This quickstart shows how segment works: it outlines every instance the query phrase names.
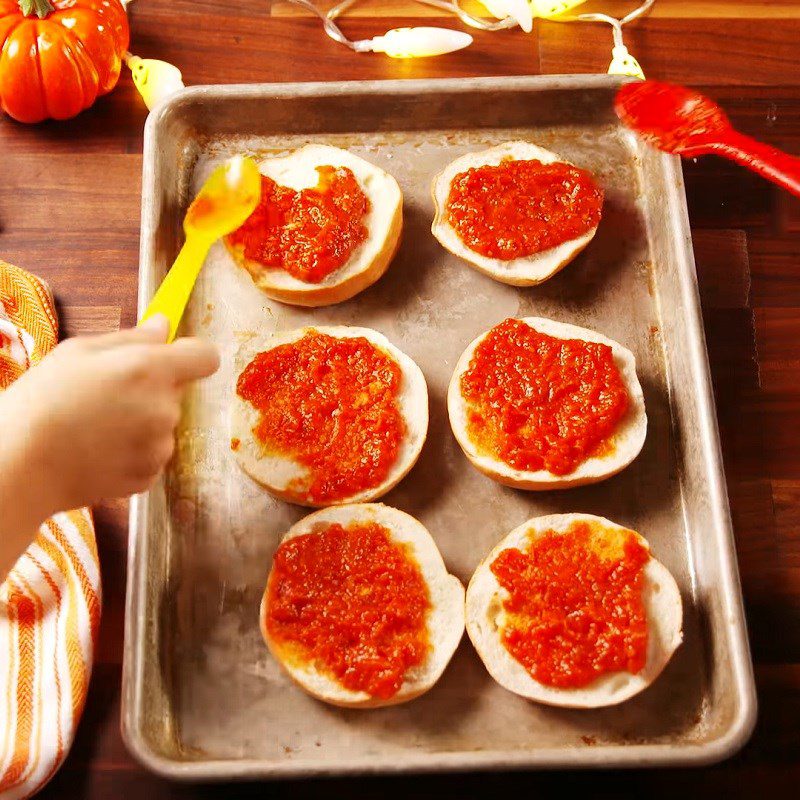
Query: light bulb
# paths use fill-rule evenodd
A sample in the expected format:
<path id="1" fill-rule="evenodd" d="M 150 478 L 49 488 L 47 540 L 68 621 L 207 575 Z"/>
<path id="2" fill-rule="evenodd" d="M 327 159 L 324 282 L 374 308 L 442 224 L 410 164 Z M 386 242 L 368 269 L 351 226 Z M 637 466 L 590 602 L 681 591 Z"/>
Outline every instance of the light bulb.
<path id="1" fill-rule="evenodd" d="M 608 74 L 616 74 L 637 77 L 643 80 L 645 76 L 636 58 L 632 56 L 624 45 L 614 46 L 612 53 L 612 60 L 608 69 Z"/>
<path id="2" fill-rule="evenodd" d="M 144 59 L 131 55 L 126 58 L 126 62 L 131 71 L 134 84 L 143 98 L 148 109 L 152 109 L 157 103 L 184 87 L 182 75 L 179 69 L 173 65 L 166 62 L 154 59 Z"/>
<path id="3" fill-rule="evenodd" d="M 465 32 L 435 27 L 407 27 L 389 30 L 386 34 L 360 43 L 359 50 L 385 53 L 392 58 L 426 57 L 445 54 L 465 48 L 473 42 L 472 36 Z"/>
<path id="4" fill-rule="evenodd" d="M 544 18 L 556 17 L 586 2 L 586 0 L 530 0 L 531 8 L 534 16 Z"/>
<path id="5" fill-rule="evenodd" d="M 532 31 L 533 19 L 532 7 L 528 0 L 479 0 L 496 19 L 503 19 L 510 17 L 515 20 L 523 31 L 528 32 Z"/>

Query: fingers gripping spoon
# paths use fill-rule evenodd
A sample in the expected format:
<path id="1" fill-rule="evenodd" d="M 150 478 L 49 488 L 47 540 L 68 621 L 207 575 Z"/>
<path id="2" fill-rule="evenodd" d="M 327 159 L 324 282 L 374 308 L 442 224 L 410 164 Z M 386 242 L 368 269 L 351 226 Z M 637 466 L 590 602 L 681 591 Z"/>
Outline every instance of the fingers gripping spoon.
<path id="1" fill-rule="evenodd" d="M 627 83 L 618 92 L 615 101 L 615 111 L 624 124 L 632 129 L 646 141 L 659 149 L 686 157 L 714 154 L 728 158 L 779 185 L 800 197 L 800 158 L 790 155 L 736 131 L 721 108 L 710 99 L 685 87 L 654 81 Z"/>
<path id="2" fill-rule="evenodd" d="M 210 248 L 214 242 L 237 229 L 250 216 L 260 200 L 261 177 L 256 163 L 249 157 L 235 157 L 215 169 L 191 204 L 184 219 L 185 243 L 140 320 L 140 324 L 156 314 L 163 314 L 169 321 L 168 343 L 173 340 L 197 278 Z"/>

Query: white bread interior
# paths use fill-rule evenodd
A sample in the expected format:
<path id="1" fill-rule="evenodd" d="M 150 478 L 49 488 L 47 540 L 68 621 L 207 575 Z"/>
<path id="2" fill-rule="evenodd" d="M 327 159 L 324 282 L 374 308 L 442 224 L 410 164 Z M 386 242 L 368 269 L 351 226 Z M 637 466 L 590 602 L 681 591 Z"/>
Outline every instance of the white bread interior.
<path id="1" fill-rule="evenodd" d="M 543 282 L 555 274 L 573 259 L 594 237 L 597 226 L 580 236 L 547 250 L 527 256 L 509 260 L 488 257 L 478 253 L 466 246 L 447 219 L 446 206 L 452 182 L 455 177 L 471 168 L 485 166 L 496 166 L 509 157 L 514 160 L 538 160 L 545 164 L 556 162 L 570 163 L 555 153 L 525 141 L 509 141 L 482 151 L 467 154 L 456 159 L 435 177 L 432 189 L 435 211 L 431 232 L 447 250 L 471 264 L 480 271 L 501 282 L 518 286 L 532 286 Z"/>
<path id="2" fill-rule="evenodd" d="M 397 509 L 381 504 L 356 504 L 334 507 L 315 512 L 296 523 L 283 538 L 284 542 L 335 523 L 347 526 L 353 523 L 375 522 L 390 530 L 392 541 L 408 545 L 428 587 L 431 606 L 427 619 L 430 650 L 425 662 L 408 671 L 398 692 L 389 699 L 374 698 L 365 692 L 349 690 L 333 677 L 320 671 L 312 664 L 300 663 L 287 657 L 280 646 L 271 640 L 266 627 L 267 591 L 262 599 L 260 621 L 262 634 L 273 656 L 280 662 L 292 679 L 313 696 L 326 702 L 345 707 L 364 708 L 393 705 L 411 700 L 429 690 L 439 679 L 461 640 L 465 625 L 465 590 L 459 579 L 448 573 L 440 552 L 427 529 L 413 517 Z"/>
<path id="3" fill-rule="evenodd" d="M 329 305 L 349 299 L 378 280 L 387 269 L 399 245 L 402 226 L 402 193 L 396 180 L 383 170 L 348 151 L 328 145 L 308 144 L 283 157 L 265 159 L 259 163 L 260 172 L 279 184 L 298 191 L 317 185 L 319 181 L 318 166 L 348 167 L 371 203 L 363 221 L 368 231 L 367 239 L 354 250 L 347 262 L 318 283 L 309 283 L 298 279 L 282 269 L 267 269 L 262 264 L 245 259 L 242 247 L 224 243 L 236 261 L 247 270 L 258 287 L 273 299 L 293 305 L 311 307 Z"/>
<path id="4" fill-rule="evenodd" d="M 453 433 L 465 454 L 477 469 L 500 483 L 522 489 L 533 490 L 563 489 L 598 482 L 618 473 L 634 460 L 641 450 L 646 437 L 647 421 L 643 394 L 636 372 L 635 357 L 627 348 L 595 331 L 545 318 L 529 317 L 520 320 L 541 333 L 563 339 L 577 339 L 603 343 L 611 347 L 614 360 L 628 391 L 630 404 L 627 414 L 620 422 L 613 436 L 612 450 L 587 458 L 570 474 L 556 475 L 546 470 L 526 471 L 516 469 L 497 458 L 479 450 L 468 434 L 467 427 L 468 405 L 461 394 L 460 377 L 467 370 L 476 347 L 488 335 L 489 331 L 474 339 L 460 357 L 450 382 L 448 392 L 448 412 Z"/>
<path id="5" fill-rule="evenodd" d="M 596 522 L 610 528 L 622 527 L 603 518 L 585 514 L 572 513 L 551 515 L 531 519 L 508 534 L 479 565 L 469 584 L 467 592 L 467 632 L 491 676 L 505 688 L 530 700 L 550 705 L 574 708 L 594 708 L 618 704 L 641 692 L 656 679 L 682 641 L 682 600 L 677 584 L 668 570 L 652 556 L 644 567 L 645 585 L 643 596 L 648 626 L 647 654 L 645 667 L 638 675 L 627 672 L 609 673 L 580 688 L 563 688 L 547 686 L 535 680 L 521 664 L 508 652 L 501 639 L 501 629 L 504 612 L 502 605 L 508 594 L 500 585 L 489 567 L 501 551 L 512 548 L 528 550 L 531 530 L 536 537 L 551 529 L 562 534 L 576 521 Z M 647 541 L 639 537 L 642 544 L 647 546 Z"/>
<path id="6" fill-rule="evenodd" d="M 314 326 L 274 334 L 257 351 L 264 352 L 295 341 L 314 330 L 338 338 L 364 337 L 389 356 L 400 366 L 402 374 L 397 401 L 406 426 L 406 431 L 395 462 L 385 480 L 377 486 L 339 500 L 335 504 L 370 501 L 381 497 L 393 488 L 411 469 L 419 456 L 427 434 L 428 424 L 428 396 L 425 378 L 415 362 L 376 331 L 367 328 L 343 326 Z M 290 457 L 276 453 L 267 453 L 252 431 L 261 419 L 257 408 L 237 395 L 235 385 L 233 391 L 231 421 L 231 436 L 241 442 L 233 452 L 242 469 L 271 493 L 280 498 L 301 505 L 315 507 L 332 504 L 317 504 L 306 496 L 300 496 L 288 484 L 308 474 L 307 468 Z"/>

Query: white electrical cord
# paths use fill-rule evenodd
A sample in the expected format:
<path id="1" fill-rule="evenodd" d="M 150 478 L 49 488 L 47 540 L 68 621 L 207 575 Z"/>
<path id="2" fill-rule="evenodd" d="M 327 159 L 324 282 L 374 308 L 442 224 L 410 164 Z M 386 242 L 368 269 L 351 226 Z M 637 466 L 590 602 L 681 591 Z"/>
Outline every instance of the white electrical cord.
<path id="1" fill-rule="evenodd" d="M 327 14 L 321 11 L 309 0 L 288 0 L 289 2 L 309 10 L 321 19 L 326 34 L 335 41 L 355 51 L 358 51 L 357 41 L 353 41 L 348 39 L 333 21 L 337 15 L 333 13 L 338 6 L 330 10 Z"/>
<path id="2" fill-rule="evenodd" d="M 507 29 L 517 26 L 517 21 L 510 17 L 494 22 L 470 14 L 461 8 L 458 0 L 415 0 L 422 4 L 452 13 L 456 16 L 466 25 L 473 28 L 486 31 L 493 31 Z M 328 11 L 326 17 L 330 20 L 336 19 L 350 9 L 358 0 L 343 0 Z M 298 2 L 304 5 L 307 0 L 289 0 L 289 2 Z"/>
<path id="3" fill-rule="evenodd" d="M 622 28 L 627 24 L 642 16 L 650 10 L 654 4 L 656 0 L 645 0 L 642 4 L 621 19 L 618 19 L 602 13 L 582 13 L 574 15 L 566 15 L 552 18 L 550 21 L 559 22 L 582 21 L 591 22 L 603 22 L 609 24 L 612 28 L 615 47 L 624 47 Z M 426 0 L 416 0 L 419 2 L 426 2 Z M 453 0 L 455 3 L 459 0 Z"/>

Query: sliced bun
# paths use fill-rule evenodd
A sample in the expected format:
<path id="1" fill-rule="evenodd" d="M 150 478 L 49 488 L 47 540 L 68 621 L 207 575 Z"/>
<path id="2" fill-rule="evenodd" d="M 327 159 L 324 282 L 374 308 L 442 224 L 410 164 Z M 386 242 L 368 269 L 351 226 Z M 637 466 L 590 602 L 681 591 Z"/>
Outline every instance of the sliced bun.
<path id="1" fill-rule="evenodd" d="M 489 331 L 476 338 L 466 349 L 458 361 L 448 389 L 448 412 L 453 433 L 465 454 L 477 469 L 502 484 L 528 490 L 564 489 L 598 482 L 618 473 L 634 460 L 641 450 L 646 437 L 647 421 L 642 390 L 636 373 L 635 358 L 627 348 L 595 331 L 545 318 L 529 317 L 520 320 L 541 333 L 563 339 L 576 339 L 604 343 L 612 348 L 614 360 L 629 393 L 630 407 L 627 414 L 621 421 L 613 437 L 613 447 L 608 452 L 589 457 L 570 474 L 556 475 L 546 470 L 524 471 L 516 469 L 491 455 L 481 452 L 469 437 L 467 429 L 467 404 L 462 395 L 460 385 L 461 376 L 467 370 L 476 347 L 488 335 Z"/>
<path id="2" fill-rule="evenodd" d="M 439 679 L 461 640 L 465 625 L 464 612 L 465 590 L 459 579 L 448 573 L 441 555 L 427 529 L 413 517 L 399 510 L 380 504 L 356 504 L 326 509 L 313 513 L 296 523 L 283 538 L 284 542 L 337 522 L 346 528 L 349 524 L 375 522 L 390 530 L 392 541 L 409 545 L 428 587 L 431 606 L 427 622 L 431 648 L 425 661 L 407 672 L 400 690 L 389 699 L 376 698 L 363 691 L 354 691 L 343 686 L 335 678 L 320 671 L 312 664 L 301 664 L 287 658 L 281 647 L 269 637 L 266 623 L 268 591 L 264 594 L 261 606 L 260 623 L 262 634 L 270 650 L 294 681 L 315 698 L 340 706 L 364 708 L 392 705 L 408 701 L 428 691 Z"/>
<path id="3" fill-rule="evenodd" d="M 644 598 L 648 629 L 647 657 L 645 666 L 639 674 L 625 672 L 610 673 L 599 677 L 587 686 L 579 688 L 562 688 L 547 686 L 535 680 L 504 646 L 499 625 L 503 614 L 502 604 L 507 594 L 489 568 L 501 551 L 512 548 L 527 549 L 531 534 L 538 536 L 549 530 L 564 532 L 575 522 L 588 521 L 618 530 L 622 527 L 604 518 L 586 514 L 557 514 L 532 519 L 515 529 L 502 540 L 479 565 L 468 586 L 466 602 L 468 635 L 492 677 L 505 688 L 528 699 L 550 705 L 577 708 L 592 708 L 613 705 L 628 699 L 649 686 L 661 672 L 682 640 L 682 604 L 680 592 L 674 578 L 660 562 L 651 557 L 644 568 L 645 581 Z M 640 543 L 647 546 L 646 540 L 639 536 Z"/>
<path id="4" fill-rule="evenodd" d="M 397 459 L 386 478 L 380 485 L 335 502 L 336 505 L 377 499 L 392 489 L 413 467 L 422 449 L 428 430 L 428 397 L 425 379 L 417 364 L 378 332 L 368 328 L 341 326 L 315 326 L 274 334 L 258 351 L 265 352 L 279 346 L 296 341 L 312 330 L 338 338 L 364 337 L 393 359 L 401 367 L 402 379 L 398 396 L 399 407 L 406 424 L 406 434 L 400 447 Z M 234 386 L 231 419 L 231 436 L 240 442 L 234 454 L 241 468 L 273 495 L 298 505 L 318 507 L 332 503 L 316 503 L 306 496 L 299 496 L 295 490 L 289 488 L 289 484 L 306 474 L 307 469 L 290 457 L 271 453 L 264 453 L 261 443 L 255 438 L 253 431 L 260 418 L 258 410 L 248 402 L 239 397 Z"/>
<path id="5" fill-rule="evenodd" d="M 241 246 L 232 245 L 226 239 L 225 244 L 235 260 L 248 271 L 257 286 L 271 298 L 288 304 L 310 307 L 325 306 L 349 299 L 378 280 L 386 270 L 399 245 L 402 226 L 402 194 L 396 180 L 388 173 L 346 150 L 326 145 L 309 144 L 284 157 L 266 159 L 258 165 L 262 173 L 280 184 L 298 191 L 318 184 L 317 166 L 347 167 L 352 171 L 371 204 L 364 221 L 369 233 L 367 238 L 352 254 L 349 260 L 319 283 L 303 282 L 282 269 L 269 269 L 245 257 Z"/>
<path id="6" fill-rule="evenodd" d="M 447 220 L 446 205 L 453 179 L 459 174 L 476 167 L 497 165 L 509 157 L 514 160 L 538 160 L 545 164 L 556 162 L 571 163 L 554 153 L 525 141 L 510 141 L 479 152 L 467 154 L 453 161 L 435 177 L 432 188 L 435 210 L 432 233 L 447 250 L 471 264 L 480 271 L 501 282 L 518 286 L 532 286 L 543 282 L 559 271 L 587 246 L 596 233 L 597 226 L 582 235 L 550 249 L 527 256 L 509 260 L 487 257 L 468 248 Z"/>

